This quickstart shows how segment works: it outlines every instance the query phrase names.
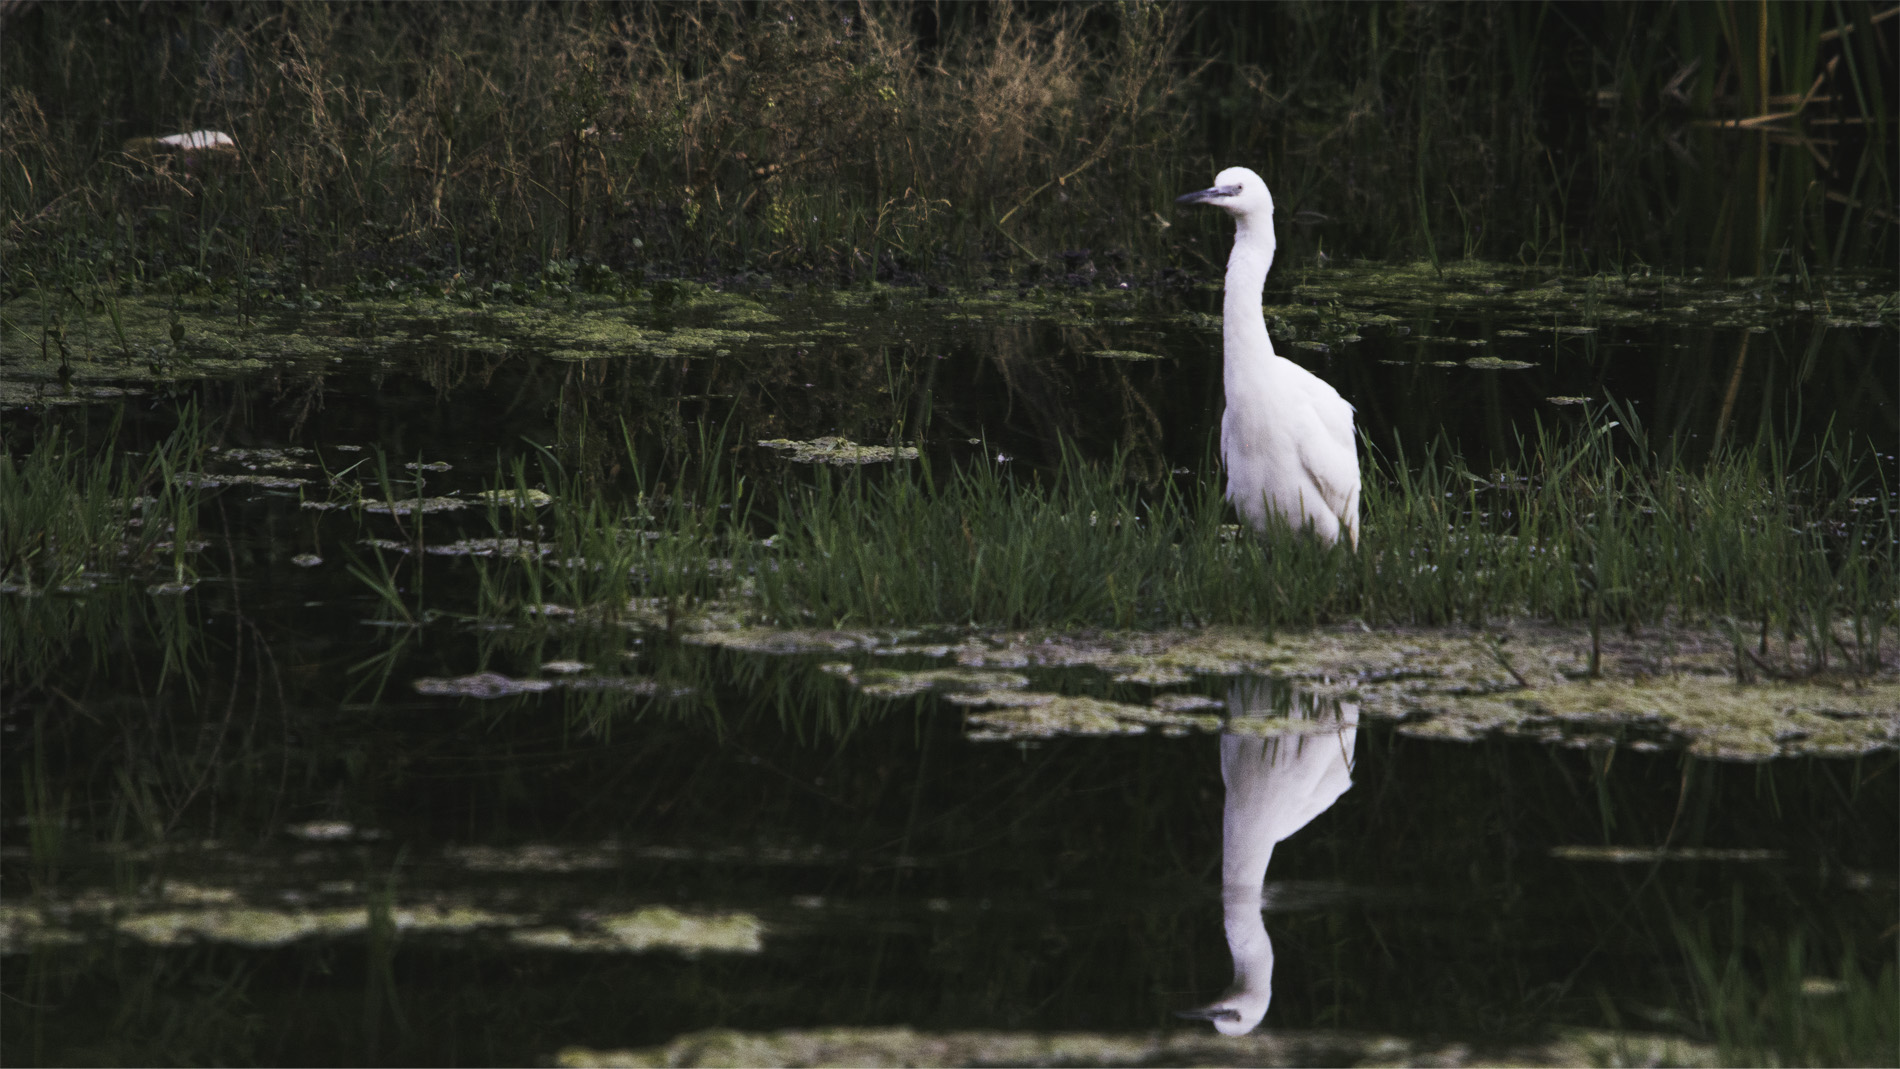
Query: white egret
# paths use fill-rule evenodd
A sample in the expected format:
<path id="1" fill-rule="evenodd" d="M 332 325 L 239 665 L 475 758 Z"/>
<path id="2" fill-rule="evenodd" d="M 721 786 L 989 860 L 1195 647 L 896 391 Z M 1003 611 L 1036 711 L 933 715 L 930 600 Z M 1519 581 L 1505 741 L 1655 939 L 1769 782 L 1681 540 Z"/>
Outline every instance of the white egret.
<path id="1" fill-rule="evenodd" d="M 1217 174 L 1214 187 L 1178 197 L 1177 203 L 1212 205 L 1226 210 L 1236 221 L 1236 233 L 1225 276 L 1223 313 L 1225 409 L 1221 426 L 1221 454 L 1227 477 L 1227 497 L 1255 530 L 1265 530 L 1269 522 L 1283 522 L 1297 530 L 1308 527 L 1327 545 L 1335 544 L 1343 531 L 1350 544 L 1356 546 L 1359 517 L 1360 478 L 1351 407 L 1331 385 L 1275 353 L 1265 323 L 1261 296 L 1276 248 L 1272 198 L 1263 180 L 1249 168 L 1231 167 Z"/>
<path id="2" fill-rule="evenodd" d="M 1354 703 L 1322 703 L 1311 696 L 1295 694 L 1289 717 L 1310 722 L 1296 733 L 1271 736 L 1229 729 L 1220 736 L 1220 758 L 1224 784 L 1222 882 L 1223 921 L 1234 969 L 1234 981 L 1221 998 L 1208 1006 L 1180 1012 L 1180 1016 L 1211 1021 L 1222 1035 L 1248 1035 L 1264 1017 L 1271 1000 L 1274 956 L 1263 918 L 1263 882 L 1274 847 L 1330 807 L 1350 787 L 1359 711 Z M 1260 679 L 1241 679 L 1232 685 L 1228 699 L 1230 723 L 1273 714 L 1271 682 Z"/>

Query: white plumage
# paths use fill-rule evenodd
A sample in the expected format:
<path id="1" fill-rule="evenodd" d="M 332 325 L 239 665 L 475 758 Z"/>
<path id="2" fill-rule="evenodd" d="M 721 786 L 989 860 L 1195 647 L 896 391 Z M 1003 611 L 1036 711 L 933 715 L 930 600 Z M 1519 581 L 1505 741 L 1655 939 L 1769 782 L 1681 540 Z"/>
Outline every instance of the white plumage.
<path id="1" fill-rule="evenodd" d="M 1357 546 L 1360 482 L 1352 408 L 1331 385 L 1275 353 L 1265 323 L 1261 296 L 1276 248 L 1272 198 L 1262 178 L 1247 168 L 1233 167 L 1220 172 L 1213 187 L 1177 198 L 1178 202 L 1208 204 L 1222 208 L 1235 218 L 1236 234 L 1225 277 L 1223 313 L 1225 409 L 1221 426 L 1221 453 L 1227 476 L 1227 497 L 1255 530 L 1264 530 L 1270 521 L 1312 530 L 1326 545 L 1337 542 L 1343 531 L 1350 544 Z"/>

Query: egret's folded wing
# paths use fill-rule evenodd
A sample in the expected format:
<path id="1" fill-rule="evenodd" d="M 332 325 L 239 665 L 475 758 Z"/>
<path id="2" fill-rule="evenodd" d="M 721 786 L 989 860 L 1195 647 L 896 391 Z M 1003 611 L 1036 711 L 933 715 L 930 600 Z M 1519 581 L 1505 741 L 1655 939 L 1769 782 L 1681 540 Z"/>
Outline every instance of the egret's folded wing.
<path id="1" fill-rule="evenodd" d="M 1360 484 L 1356 437 L 1353 426 L 1354 407 L 1344 400 L 1330 384 L 1313 377 L 1309 384 L 1308 400 L 1317 434 L 1309 436 L 1300 444 L 1300 459 L 1308 476 L 1320 490 L 1324 503 L 1343 524 L 1348 523 L 1354 508 Z"/>

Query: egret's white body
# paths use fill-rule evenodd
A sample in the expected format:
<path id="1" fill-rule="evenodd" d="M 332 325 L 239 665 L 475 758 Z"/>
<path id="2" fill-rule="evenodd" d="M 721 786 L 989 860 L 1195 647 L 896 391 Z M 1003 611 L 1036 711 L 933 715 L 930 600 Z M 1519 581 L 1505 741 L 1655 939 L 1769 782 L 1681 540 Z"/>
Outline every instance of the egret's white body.
<path id="1" fill-rule="evenodd" d="M 1291 718 L 1318 720 L 1332 728 L 1265 737 L 1254 733 L 1223 732 L 1219 742 L 1224 785 L 1222 883 L 1223 921 L 1234 968 L 1234 981 L 1219 1001 L 1181 1015 L 1211 1021 L 1223 1035 L 1248 1035 L 1263 1018 L 1271 1001 L 1274 955 L 1263 917 L 1263 881 L 1275 846 L 1307 825 L 1350 788 L 1359 707 L 1349 702 L 1327 707 L 1301 694 L 1290 709 Z M 1273 714 L 1269 682 L 1255 679 L 1236 681 L 1229 694 L 1229 720 Z"/>
<path id="2" fill-rule="evenodd" d="M 1225 409 L 1221 426 L 1221 454 L 1227 477 L 1227 497 L 1251 526 L 1263 531 L 1270 522 L 1287 523 L 1296 530 L 1309 526 L 1325 544 L 1334 544 L 1343 535 L 1356 547 L 1359 517 L 1360 480 L 1352 408 L 1331 385 L 1274 352 L 1263 314 L 1262 293 L 1276 248 L 1272 198 L 1263 180 L 1247 167 L 1222 170 L 1212 188 L 1178 197 L 1181 203 L 1203 203 L 1223 208 L 1236 219 L 1236 233 L 1225 276 L 1223 312 Z"/>

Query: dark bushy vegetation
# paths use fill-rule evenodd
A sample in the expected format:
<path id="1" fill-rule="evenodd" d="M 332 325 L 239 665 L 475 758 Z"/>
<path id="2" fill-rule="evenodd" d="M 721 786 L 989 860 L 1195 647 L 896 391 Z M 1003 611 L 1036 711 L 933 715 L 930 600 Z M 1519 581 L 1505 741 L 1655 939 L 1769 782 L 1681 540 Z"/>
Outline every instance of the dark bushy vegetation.
<path id="1" fill-rule="evenodd" d="M 74 272 L 273 272 L 315 285 L 417 269 L 505 274 L 564 258 L 663 273 L 814 272 L 840 281 L 1076 273 L 1061 254 L 1082 249 L 1135 275 L 1217 263 L 1217 219 L 1176 217 L 1169 199 L 1231 162 L 1252 164 L 1275 186 L 1289 249 L 1364 257 L 1495 257 L 1591 268 L 1634 260 L 1750 275 L 1782 265 L 1886 264 L 1894 245 L 1891 88 L 1896 21 L 1859 2 L 1830 5 L 1085 5 L 694 4 L 478 5 L 29 5 L 7 12 L 0 40 L 0 216 L 11 292 Z M 129 139 L 197 128 L 229 130 L 240 149 L 230 160 L 123 152 Z"/>

